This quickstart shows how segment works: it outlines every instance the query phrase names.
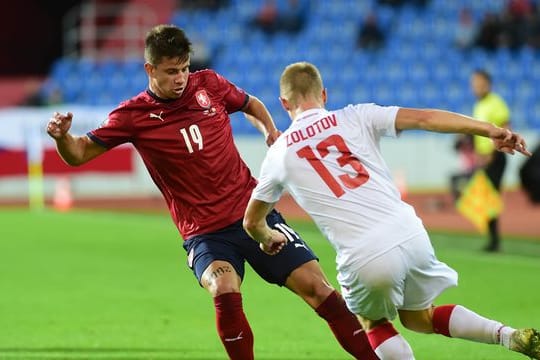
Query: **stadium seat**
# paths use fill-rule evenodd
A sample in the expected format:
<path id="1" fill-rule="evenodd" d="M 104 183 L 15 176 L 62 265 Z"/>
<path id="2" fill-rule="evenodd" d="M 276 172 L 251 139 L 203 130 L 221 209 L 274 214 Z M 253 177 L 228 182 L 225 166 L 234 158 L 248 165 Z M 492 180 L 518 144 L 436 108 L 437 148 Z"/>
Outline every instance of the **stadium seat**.
<path id="1" fill-rule="evenodd" d="M 76 75 L 77 69 L 77 60 L 72 58 L 60 58 L 54 62 L 52 66 L 50 71 L 49 76 L 59 82 L 64 82 L 68 77 L 72 75 Z"/>
<path id="2" fill-rule="evenodd" d="M 307 26 L 298 34 L 279 33 L 270 37 L 248 28 L 248 24 L 264 1 L 231 0 L 230 5 L 215 12 L 204 10 L 177 11 L 171 14 L 171 22 L 184 28 L 204 41 L 214 53 L 213 67 L 232 81 L 264 100 L 272 113 L 282 113 L 277 97 L 277 82 L 284 66 L 291 62 L 305 60 L 313 62 L 320 67 L 331 98 L 330 104 L 338 106 L 348 103 L 372 101 L 384 104 L 398 103 L 410 106 L 442 107 L 456 111 L 464 110 L 469 114 L 474 99 L 469 89 L 469 74 L 476 68 L 484 68 L 494 73 L 494 86 L 511 104 L 515 113 L 526 120 L 517 122 L 518 126 L 539 126 L 535 113 L 540 92 L 536 85 L 540 80 L 540 58 L 534 50 L 523 48 L 515 53 L 505 50 L 490 53 L 478 49 L 462 52 L 452 46 L 455 25 L 462 7 L 469 7 L 478 21 L 486 11 L 499 11 L 505 6 L 506 0 L 451 1 L 431 0 L 424 9 L 408 6 L 396 8 L 380 4 L 377 0 L 354 1 L 348 0 L 312 2 Z M 65 92 L 64 99 L 68 102 L 80 101 L 92 104 L 114 103 L 145 89 L 147 82 L 142 59 L 96 62 L 90 59 L 59 58 L 52 66 L 49 75 L 50 84 L 59 84 Z M 357 26 L 365 16 L 371 12 L 375 13 L 387 36 L 385 47 L 377 52 L 356 49 Z M 252 126 L 234 125 L 235 132 L 253 133 Z M 289 0 L 277 0 L 278 7 L 283 8 Z"/>

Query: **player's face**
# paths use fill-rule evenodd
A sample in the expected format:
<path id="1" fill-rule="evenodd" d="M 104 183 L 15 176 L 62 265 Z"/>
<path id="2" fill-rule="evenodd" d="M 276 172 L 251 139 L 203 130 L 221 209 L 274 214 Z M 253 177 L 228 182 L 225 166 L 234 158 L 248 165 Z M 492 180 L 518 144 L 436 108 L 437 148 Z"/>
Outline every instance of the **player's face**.
<path id="1" fill-rule="evenodd" d="M 473 74 L 471 77 L 471 88 L 475 96 L 479 99 L 483 98 L 486 94 L 487 95 L 490 90 L 490 86 L 488 81 L 482 76 L 478 74 Z"/>
<path id="2" fill-rule="evenodd" d="M 145 67 L 150 80 L 150 89 L 158 96 L 165 99 L 177 99 L 182 95 L 187 84 L 189 72 L 190 59 L 183 61 L 178 58 L 172 58 L 166 57 L 156 66 L 146 63 Z"/>

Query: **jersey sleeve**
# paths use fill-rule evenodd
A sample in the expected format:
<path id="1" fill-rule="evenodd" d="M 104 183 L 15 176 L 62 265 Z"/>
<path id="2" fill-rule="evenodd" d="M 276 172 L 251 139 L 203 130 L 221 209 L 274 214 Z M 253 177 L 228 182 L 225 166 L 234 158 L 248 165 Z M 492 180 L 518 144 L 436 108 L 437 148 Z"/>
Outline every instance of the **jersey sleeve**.
<path id="1" fill-rule="evenodd" d="M 238 111 L 242 109 L 247 103 L 249 99 L 249 95 L 242 89 L 238 87 L 219 74 L 214 73 L 216 81 L 214 85 L 215 89 L 221 96 L 225 105 L 226 109 L 228 113 L 233 113 Z"/>
<path id="2" fill-rule="evenodd" d="M 268 152 L 262 164 L 257 186 L 253 191 L 251 197 L 257 200 L 263 201 L 267 203 L 274 203 L 279 200 L 284 190 L 281 179 L 282 171 L 282 162 L 279 162 L 276 158 L 276 150 L 273 146 Z"/>
<path id="3" fill-rule="evenodd" d="M 355 109 L 359 117 L 359 120 L 367 126 L 374 130 L 375 134 L 379 137 L 384 136 L 393 137 L 397 136 L 396 126 L 395 125 L 396 117 L 399 107 L 395 106 L 382 106 L 371 103 L 372 104 L 363 104 L 355 105 Z"/>
<path id="4" fill-rule="evenodd" d="M 508 123 L 510 119 L 510 111 L 504 100 L 499 96 L 495 94 L 491 94 L 487 100 L 488 102 L 481 105 L 477 103 L 474 109 L 474 116 L 478 118 L 491 123 L 497 126 L 501 127 Z M 489 155 L 495 151 L 495 146 L 490 138 L 479 136 L 474 136 L 474 145 L 476 153 L 483 155 Z"/>
<path id="5" fill-rule="evenodd" d="M 87 133 L 87 136 L 95 142 L 108 149 L 112 148 L 121 144 L 132 141 L 133 134 L 131 118 L 129 112 L 121 107 L 114 110 L 109 114 L 107 119 L 101 124 L 101 126 Z"/>

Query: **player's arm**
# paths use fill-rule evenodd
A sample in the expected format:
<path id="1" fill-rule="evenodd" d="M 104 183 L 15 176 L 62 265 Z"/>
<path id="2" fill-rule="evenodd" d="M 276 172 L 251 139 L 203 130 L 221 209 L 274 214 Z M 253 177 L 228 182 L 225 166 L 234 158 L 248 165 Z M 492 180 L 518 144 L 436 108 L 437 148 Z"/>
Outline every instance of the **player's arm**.
<path id="1" fill-rule="evenodd" d="M 72 122 L 73 114 L 69 112 L 66 115 L 55 112 L 53 116 L 49 121 L 47 127 L 47 133 L 55 140 L 58 153 L 67 164 L 74 166 L 82 165 L 108 150 L 106 148 L 96 143 L 86 136 L 75 136 L 69 133 L 69 130 Z"/>
<path id="2" fill-rule="evenodd" d="M 283 234 L 270 228 L 267 223 L 266 217 L 273 208 L 274 204 L 251 198 L 248 204 L 243 221 L 243 226 L 247 233 L 255 240 L 260 243 L 260 246 L 263 251 L 271 255 L 277 254 L 283 247 L 286 243 L 287 239 Z"/>
<path id="3" fill-rule="evenodd" d="M 397 113 L 395 124 L 397 130 L 402 130 L 417 129 L 435 132 L 446 133 L 458 133 L 476 135 L 487 137 L 492 139 L 497 150 L 504 152 L 513 154 L 515 150 L 524 154 L 530 156 L 530 152 L 526 150 L 526 145 L 524 139 L 518 134 L 513 132 L 508 129 L 499 127 L 487 122 L 477 120 L 468 116 L 448 111 L 432 109 L 422 109 L 400 108 Z"/>
<path id="4" fill-rule="evenodd" d="M 257 97 L 250 95 L 248 102 L 242 110 L 249 121 L 265 136 L 266 142 L 268 146 L 272 145 L 281 133 L 276 127 L 274 122 L 269 112 L 263 102 L 258 99 Z"/>

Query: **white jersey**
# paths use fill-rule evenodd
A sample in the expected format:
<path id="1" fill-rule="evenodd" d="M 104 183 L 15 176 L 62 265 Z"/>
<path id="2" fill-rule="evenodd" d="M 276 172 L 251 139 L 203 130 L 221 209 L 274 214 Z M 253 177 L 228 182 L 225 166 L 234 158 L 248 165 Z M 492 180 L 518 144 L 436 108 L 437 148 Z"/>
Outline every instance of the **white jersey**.
<path id="1" fill-rule="evenodd" d="M 384 107 L 373 104 L 360 104 L 329 112 L 324 109 L 311 109 L 300 114 L 291 125 L 270 148 L 262 165 L 258 184 L 252 195 L 255 199 L 270 203 L 277 202 L 284 190 L 288 191 L 302 208 L 306 210 L 337 252 L 336 262 L 338 270 L 344 270 L 351 265 L 359 266 L 425 231 L 422 223 L 411 206 L 402 201 L 399 192 L 392 179 L 390 171 L 382 157 L 379 144 L 381 136 L 396 137 L 395 118 L 399 107 Z"/>

